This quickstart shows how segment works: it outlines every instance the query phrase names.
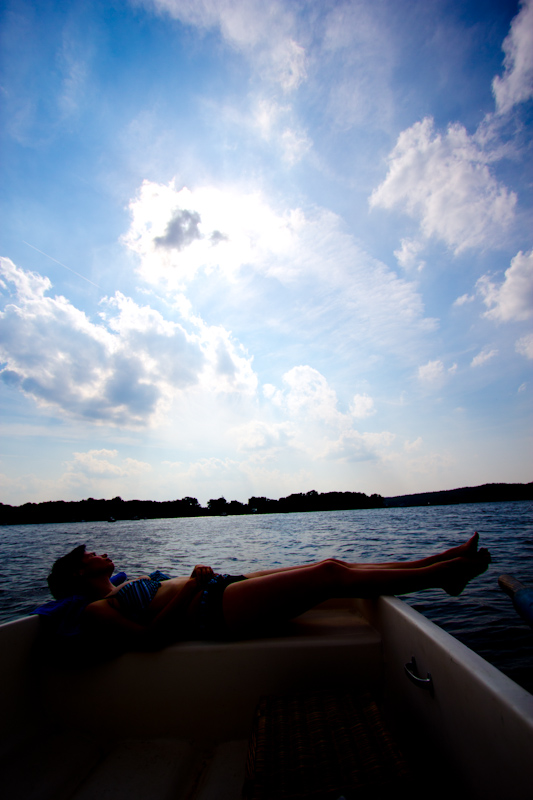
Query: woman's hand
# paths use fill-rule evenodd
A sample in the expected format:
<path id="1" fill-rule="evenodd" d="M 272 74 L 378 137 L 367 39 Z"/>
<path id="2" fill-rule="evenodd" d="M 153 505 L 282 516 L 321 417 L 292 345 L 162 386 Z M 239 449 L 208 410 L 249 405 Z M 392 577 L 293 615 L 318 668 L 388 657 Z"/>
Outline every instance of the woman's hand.
<path id="1" fill-rule="evenodd" d="M 192 572 L 191 577 L 196 579 L 198 587 L 202 587 L 206 585 L 215 575 L 214 571 L 210 566 L 200 565 L 196 565 Z"/>

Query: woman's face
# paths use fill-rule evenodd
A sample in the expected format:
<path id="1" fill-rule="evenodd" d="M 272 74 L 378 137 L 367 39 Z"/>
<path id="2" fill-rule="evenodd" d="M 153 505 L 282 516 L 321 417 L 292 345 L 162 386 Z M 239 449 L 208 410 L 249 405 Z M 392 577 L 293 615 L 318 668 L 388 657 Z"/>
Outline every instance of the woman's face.
<path id="1" fill-rule="evenodd" d="M 112 574 L 114 567 L 113 561 L 108 557 L 106 553 L 98 555 L 91 551 L 85 551 L 82 561 L 83 567 L 83 572 L 86 576 L 92 574 L 108 573 Z"/>

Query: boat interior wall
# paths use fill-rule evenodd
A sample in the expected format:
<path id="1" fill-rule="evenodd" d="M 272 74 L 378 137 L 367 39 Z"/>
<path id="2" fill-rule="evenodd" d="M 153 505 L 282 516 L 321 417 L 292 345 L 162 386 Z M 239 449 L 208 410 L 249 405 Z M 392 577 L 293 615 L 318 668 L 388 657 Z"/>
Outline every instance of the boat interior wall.
<path id="1" fill-rule="evenodd" d="M 35 677 L 35 662 L 32 656 L 34 651 L 39 627 L 38 617 L 28 617 L 0 626 L 0 709 L 0 746 L 4 752 L 7 747 L 12 747 L 28 736 L 37 720 L 36 708 L 40 705 Z"/>
<path id="2" fill-rule="evenodd" d="M 333 681 L 338 685 L 377 687 L 381 682 L 382 653 L 380 636 L 356 611 L 355 605 L 329 603 L 312 610 L 287 627 L 283 634 L 272 638 L 234 642 L 183 642 L 152 653 L 128 653 L 96 665 L 72 667 L 48 660 L 46 648 L 33 650 L 31 672 L 12 667 L 1 684 L 2 694 L 10 695 L 8 687 L 16 687 L 16 696 L 28 696 L 28 686 L 38 687 L 39 698 L 25 711 L 30 717 L 37 714 L 51 725 L 101 735 L 103 717 L 110 713 L 121 725 L 112 727 L 112 736 L 118 730 L 127 732 L 128 737 L 144 737 L 148 728 L 151 736 L 171 736 L 206 743 L 206 739 L 224 741 L 248 735 L 254 709 L 261 694 L 299 689 L 329 687 Z M 27 664 L 36 620 L 30 617 L 15 624 L 12 633 L 18 632 L 19 664 Z M 20 707 L 13 701 L 10 717 L 16 717 Z M 5 720 L 3 732 L 9 734 L 10 722 Z M 205 709 L 209 709 L 209 722 L 207 726 Z"/>
<path id="3" fill-rule="evenodd" d="M 372 624 L 382 634 L 385 678 L 385 700 L 391 718 L 397 721 L 403 745 L 417 750 L 419 759 L 426 744 L 454 770 L 467 797 L 499 800 L 508 796 L 516 800 L 530 800 L 533 783 L 533 696 L 468 648 L 399 599 L 381 598 L 375 603 L 359 601 L 362 610 Z M 430 672 L 433 685 L 432 694 L 412 684 L 405 673 L 404 665 L 414 656 L 422 678 Z"/>

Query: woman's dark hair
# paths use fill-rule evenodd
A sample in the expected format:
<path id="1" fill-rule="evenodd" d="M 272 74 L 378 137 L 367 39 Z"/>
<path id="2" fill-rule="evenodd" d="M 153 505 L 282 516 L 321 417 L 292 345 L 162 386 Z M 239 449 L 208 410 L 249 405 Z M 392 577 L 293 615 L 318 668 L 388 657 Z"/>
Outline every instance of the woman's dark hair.
<path id="1" fill-rule="evenodd" d="M 84 544 L 78 546 L 68 554 L 56 560 L 47 579 L 49 588 L 53 596 L 57 599 L 61 599 L 75 595 L 80 593 L 80 577 L 79 572 L 81 568 L 84 554 L 87 546 Z"/>

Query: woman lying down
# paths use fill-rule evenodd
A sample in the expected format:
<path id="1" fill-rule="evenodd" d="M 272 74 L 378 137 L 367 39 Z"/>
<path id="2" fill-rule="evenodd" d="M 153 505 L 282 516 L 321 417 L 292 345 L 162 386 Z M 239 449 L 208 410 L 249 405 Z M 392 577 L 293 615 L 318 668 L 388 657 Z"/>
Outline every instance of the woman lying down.
<path id="1" fill-rule="evenodd" d="M 106 553 L 98 555 L 81 545 L 55 562 L 48 579 L 51 592 L 61 605 L 76 599 L 81 632 L 113 639 L 130 648 L 156 647 L 184 639 L 218 639 L 257 636 L 278 624 L 296 617 L 319 603 L 332 598 L 372 598 L 382 595 L 403 594 L 437 587 L 452 595 L 459 595 L 469 581 L 485 571 L 491 560 L 489 550 L 479 549 L 477 532 L 465 543 L 433 556 L 410 562 L 391 562 L 375 564 L 345 562 L 332 558 L 306 565 L 266 570 L 235 576 L 215 573 L 210 566 L 196 565 L 190 577 L 169 577 L 158 571 L 129 581 L 114 575 L 114 563 Z"/>

